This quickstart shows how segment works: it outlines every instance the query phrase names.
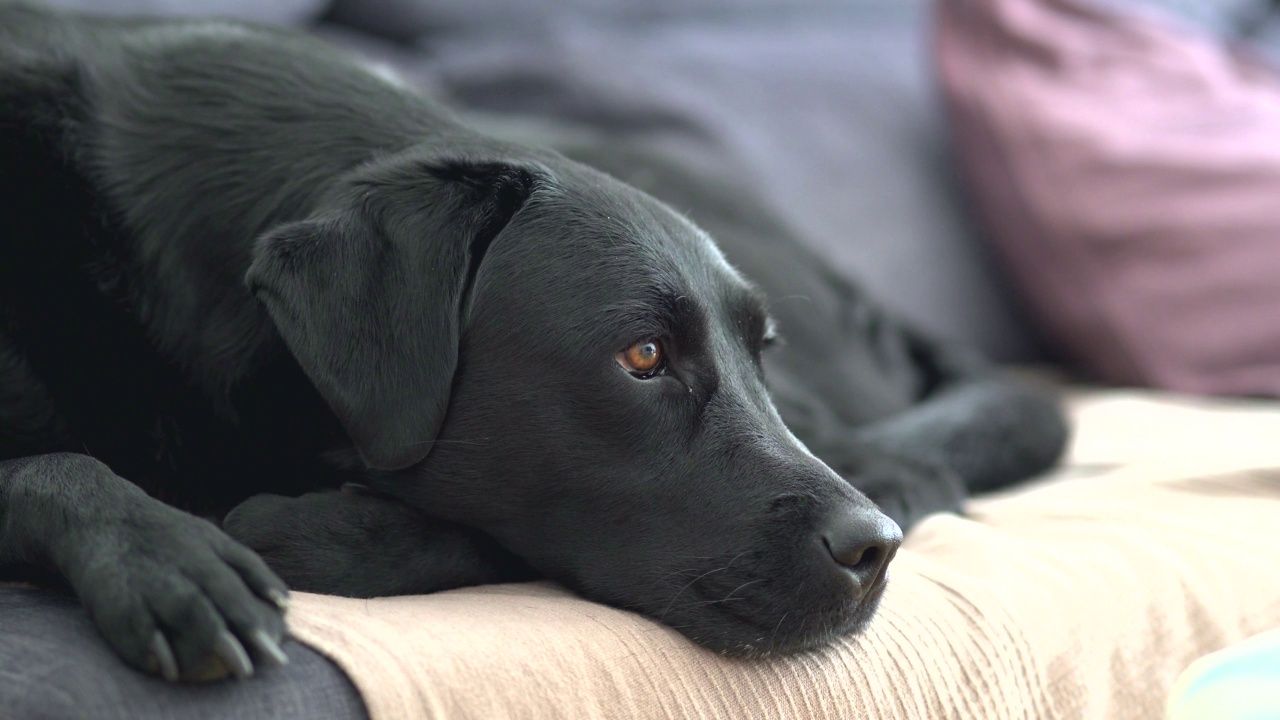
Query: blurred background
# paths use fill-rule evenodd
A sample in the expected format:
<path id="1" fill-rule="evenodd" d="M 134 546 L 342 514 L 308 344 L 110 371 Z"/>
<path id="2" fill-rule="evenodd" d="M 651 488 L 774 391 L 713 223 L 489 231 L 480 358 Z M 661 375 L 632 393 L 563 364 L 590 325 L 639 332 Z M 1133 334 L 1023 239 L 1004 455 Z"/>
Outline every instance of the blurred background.
<path id="1" fill-rule="evenodd" d="M 571 150 L 589 145 L 665 158 L 706 176 L 728 180 L 888 306 L 936 335 L 970 342 L 1005 363 L 1055 363 L 1092 380 L 1214 394 L 1280 396 L 1280 13 L 1267 0 L 211 0 L 53 0 L 54 5 L 98 12 L 227 17 L 300 27 L 354 50 L 497 129 Z M 622 159 L 606 169 L 644 187 L 644 171 Z"/>

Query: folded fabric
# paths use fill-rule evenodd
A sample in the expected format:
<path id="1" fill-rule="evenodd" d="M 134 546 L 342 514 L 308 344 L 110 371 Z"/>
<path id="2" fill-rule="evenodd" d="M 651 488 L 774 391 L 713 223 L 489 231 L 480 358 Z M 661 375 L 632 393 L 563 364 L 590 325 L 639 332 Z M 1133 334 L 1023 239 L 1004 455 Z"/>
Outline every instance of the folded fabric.
<path id="1" fill-rule="evenodd" d="M 816 652 L 755 662 L 723 657 L 696 646 L 671 629 L 636 615 L 585 601 L 549 584 L 480 587 L 428 596 L 357 600 L 299 594 L 290 617 L 295 634 L 346 669 L 376 720 L 419 718 L 931 718 L 1159 718 L 1177 676 L 1199 656 L 1280 624 L 1280 573 L 1269 572 L 1280 552 L 1280 470 L 1245 470 L 1280 465 L 1280 446 L 1264 439 L 1280 436 L 1280 406 L 1264 403 L 1219 405 L 1135 393 L 1080 395 L 1072 404 L 1080 429 L 1068 465 L 1052 482 L 972 503 L 968 516 L 934 515 L 911 533 L 897 559 L 880 613 L 867 632 Z M 1241 431 L 1258 433 L 1259 448 L 1236 454 Z"/>

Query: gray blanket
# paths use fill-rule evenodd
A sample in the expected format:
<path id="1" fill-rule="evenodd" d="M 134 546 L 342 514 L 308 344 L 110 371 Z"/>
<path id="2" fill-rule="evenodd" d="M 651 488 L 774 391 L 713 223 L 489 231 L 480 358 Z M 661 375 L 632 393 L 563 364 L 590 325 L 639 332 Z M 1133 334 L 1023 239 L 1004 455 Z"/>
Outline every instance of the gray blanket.
<path id="1" fill-rule="evenodd" d="M 0 584 L 0 719 L 9 720 L 148 720 L 159 719 L 208 720 L 232 718 L 239 720 L 316 720 L 320 718 L 363 720 L 367 717 L 362 700 L 344 673 L 316 651 L 293 641 L 284 645 L 291 663 L 281 668 L 267 668 L 249 682 L 225 681 L 205 685 L 171 684 L 144 675 L 125 666 L 100 638 L 84 610 L 70 595 L 56 591 Z"/>

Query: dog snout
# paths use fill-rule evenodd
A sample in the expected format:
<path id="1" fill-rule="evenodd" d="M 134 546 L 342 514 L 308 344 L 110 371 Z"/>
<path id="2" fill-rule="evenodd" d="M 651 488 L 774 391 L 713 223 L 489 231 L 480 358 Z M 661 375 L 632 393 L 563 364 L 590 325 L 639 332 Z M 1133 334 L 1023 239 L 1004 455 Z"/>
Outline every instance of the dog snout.
<path id="1" fill-rule="evenodd" d="M 819 525 L 817 543 L 819 552 L 826 556 L 824 561 L 835 566 L 837 571 L 846 575 L 852 582 L 855 594 L 860 599 L 873 591 L 885 577 L 889 565 L 902 541 L 902 531 L 892 520 L 877 510 L 842 504 L 828 513 Z"/>

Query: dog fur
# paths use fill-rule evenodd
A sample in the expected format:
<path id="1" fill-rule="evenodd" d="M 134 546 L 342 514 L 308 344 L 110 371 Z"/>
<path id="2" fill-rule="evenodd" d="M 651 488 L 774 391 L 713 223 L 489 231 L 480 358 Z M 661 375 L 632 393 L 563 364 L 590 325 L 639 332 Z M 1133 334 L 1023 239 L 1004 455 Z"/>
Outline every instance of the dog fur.
<path id="1" fill-rule="evenodd" d="M 934 342 L 892 318 L 728 187 L 673 170 L 659 186 L 719 240 L 651 196 L 560 154 L 476 133 L 430 100 L 318 41 L 296 34 L 231 23 L 99 19 L 0 2 L 0 491 L 0 566 L 43 569 L 68 582 L 123 660 L 172 680 L 251 675 L 256 664 L 280 661 L 286 587 L 359 596 L 427 592 L 470 584 L 550 577 L 593 599 L 649 614 L 711 648 L 750 656 L 805 649 L 864 626 L 879 601 L 900 530 L 928 512 L 957 509 L 967 492 L 1007 485 L 1050 466 L 1062 449 L 1066 428 L 1054 401 L 999 374 L 976 356 Z M 664 358 L 653 372 L 636 372 L 618 360 L 629 346 L 658 341 Z M 624 176 L 642 163 L 608 152 L 594 160 Z M 808 302 L 768 304 L 800 290 Z"/>

